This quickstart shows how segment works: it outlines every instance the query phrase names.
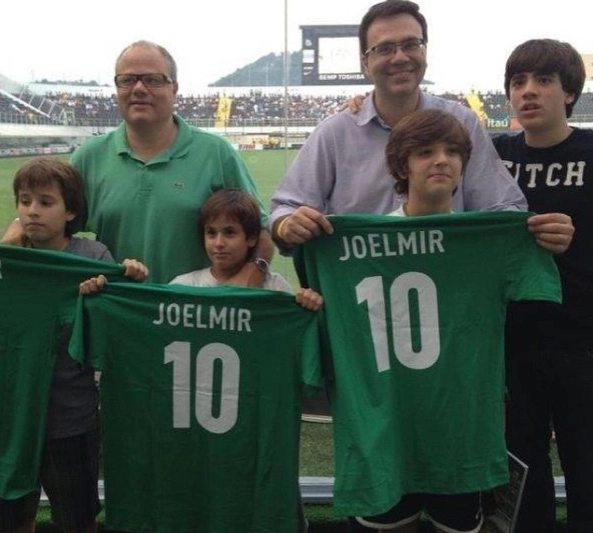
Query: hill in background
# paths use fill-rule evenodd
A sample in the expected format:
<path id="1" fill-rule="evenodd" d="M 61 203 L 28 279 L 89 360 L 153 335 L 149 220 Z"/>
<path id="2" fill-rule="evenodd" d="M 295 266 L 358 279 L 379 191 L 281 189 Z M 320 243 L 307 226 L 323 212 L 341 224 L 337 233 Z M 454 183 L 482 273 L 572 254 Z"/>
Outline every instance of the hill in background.
<path id="1" fill-rule="evenodd" d="M 237 69 L 232 73 L 222 77 L 213 83 L 208 87 L 253 87 L 284 86 L 284 53 L 276 54 L 270 53 L 243 67 Z M 288 60 L 288 86 L 301 86 L 301 71 L 302 53 L 298 51 L 289 53 Z"/>

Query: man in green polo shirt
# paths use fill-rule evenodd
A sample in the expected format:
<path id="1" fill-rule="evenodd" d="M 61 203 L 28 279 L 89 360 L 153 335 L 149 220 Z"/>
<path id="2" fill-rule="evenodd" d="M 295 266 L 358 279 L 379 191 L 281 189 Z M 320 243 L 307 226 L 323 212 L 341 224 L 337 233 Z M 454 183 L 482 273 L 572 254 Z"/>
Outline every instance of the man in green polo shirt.
<path id="1" fill-rule="evenodd" d="M 81 172 L 84 178 L 89 210 L 87 228 L 112 250 L 114 257 L 137 257 L 148 265 L 151 273 L 149 281 L 167 283 L 178 274 L 206 266 L 208 261 L 199 239 L 194 239 L 199 207 L 214 190 L 226 187 L 240 188 L 257 197 L 256 188 L 242 160 L 228 142 L 219 137 L 190 126 L 173 112 L 178 88 L 176 63 L 167 50 L 160 46 L 146 41 L 138 41 L 125 48 L 116 60 L 115 79 L 118 106 L 124 121 L 118 129 L 106 135 L 93 138 L 84 143 L 72 156 L 72 162 Z M 266 231 L 258 255 L 267 260 L 271 258 L 273 247 Z M 251 263 L 243 274 L 257 275 L 257 268 Z M 263 222 L 268 218 L 262 205 Z"/>

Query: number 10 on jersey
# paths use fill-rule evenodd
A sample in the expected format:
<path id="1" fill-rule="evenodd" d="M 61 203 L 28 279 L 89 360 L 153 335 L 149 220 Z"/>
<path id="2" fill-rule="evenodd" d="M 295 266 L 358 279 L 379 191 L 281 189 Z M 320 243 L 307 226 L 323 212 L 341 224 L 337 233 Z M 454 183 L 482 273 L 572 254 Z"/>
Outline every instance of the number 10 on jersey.
<path id="1" fill-rule="evenodd" d="M 217 434 L 227 433 L 237 422 L 238 410 L 240 360 L 236 351 L 230 346 L 220 343 L 211 343 L 202 347 L 196 354 L 193 402 L 194 416 L 199 425 L 207 431 Z M 164 348 L 164 364 L 173 364 L 172 405 L 173 405 L 173 428 L 191 428 L 192 397 L 191 360 L 192 362 L 191 346 L 189 342 L 174 341 Z"/>
<path id="2" fill-rule="evenodd" d="M 420 272 L 409 272 L 396 277 L 389 288 L 388 301 L 385 302 L 384 281 L 382 276 L 366 277 L 356 285 L 357 304 L 367 303 L 367 312 L 378 372 L 384 372 L 391 368 L 388 343 L 388 334 L 391 333 L 392 346 L 396 357 L 401 364 L 411 369 L 422 370 L 432 366 L 438 359 L 440 352 L 440 334 L 436 284 L 430 277 Z M 390 307 L 391 322 L 387 322 L 386 302 Z"/>

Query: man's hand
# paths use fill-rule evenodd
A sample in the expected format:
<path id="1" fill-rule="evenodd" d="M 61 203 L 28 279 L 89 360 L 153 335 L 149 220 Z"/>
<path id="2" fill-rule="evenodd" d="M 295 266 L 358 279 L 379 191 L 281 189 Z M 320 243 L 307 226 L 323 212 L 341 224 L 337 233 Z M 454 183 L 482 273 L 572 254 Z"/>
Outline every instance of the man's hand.
<path id="1" fill-rule="evenodd" d="M 362 108 L 365 97 L 369 95 L 368 91 L 365 95 L 357 95 L 347 100 L 340 106 L 339 111 L 348 110 L 354 114 L 357 114 Z"/>
<path id="2" fill-rule="evenodd" d="M 257 265 L 252 262 L 247 262 L 237 274 L 236 274 L 226 282 L 227 284 L 237 286 L 258 288 L 262 288 L 265 280 L 265 274 Z"/>
<path id="3" fill-rule="evenodd" d="M 527 221 L 529 231 L 534 234 L 537 243 L 545 249 L 554 253 L 562 253 L 567 250 L 572 240 L 575 230 L 570 216 L 562 213 L 547 213 L 530 216 Z"/>
<path id="4" fill-rule="evenodd" d="M 228 284 L 238 286 L 258 288 L 262 288 L 265 282 L 266 272 L 262 270 L 259 266 L 249 260 L 239 272 L 227 281 Z M 269 265 L 272 261 L 274 250 L 274 245 L 270 234 L 267 229 L 262 229 L 259 236 L 258 241 L 252 256 L 253 257 L 264 259 Z"/>
<path id="5" fill-rule="evenodd" d="M 279 220 L 275 225 L 275 235 L 282 241 L 287 244 L 301 244 L 322 233 L 333 234 L 333 227 L 326 216 L 316 210 L 306 206 L 301 206 L 290 215 Z"/>

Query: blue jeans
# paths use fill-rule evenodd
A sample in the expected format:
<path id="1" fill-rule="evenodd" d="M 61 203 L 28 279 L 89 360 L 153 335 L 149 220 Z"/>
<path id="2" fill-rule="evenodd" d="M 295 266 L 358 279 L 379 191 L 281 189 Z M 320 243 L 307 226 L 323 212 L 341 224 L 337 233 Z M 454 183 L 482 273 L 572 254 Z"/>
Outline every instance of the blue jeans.
<path id="1" fill-rule="evenodd" d="M 582 347 L 572 347 L 568 349 L 548 349 L 536 346 L 515 351 L 507 345 L 507 385 L 509 393 L 506 427 L 507 445 L 510 451 L 527 464 L 529 468 L 517 525 L 514 533 L 551 533 L 555 531 L 555 498 L 553 474 L 549 453 L 552 428 L 555 433 L 560 460 L 564 472 L 567 495 L 567 533 L 593 533 L 593 350 Z"/>

